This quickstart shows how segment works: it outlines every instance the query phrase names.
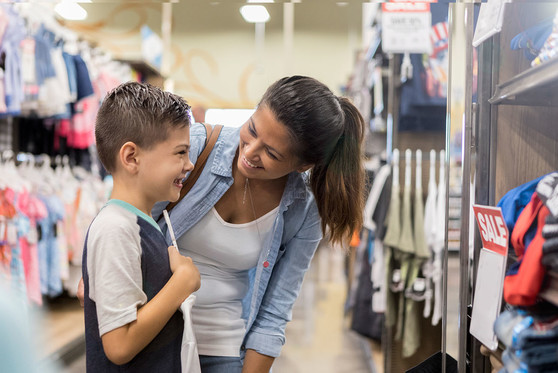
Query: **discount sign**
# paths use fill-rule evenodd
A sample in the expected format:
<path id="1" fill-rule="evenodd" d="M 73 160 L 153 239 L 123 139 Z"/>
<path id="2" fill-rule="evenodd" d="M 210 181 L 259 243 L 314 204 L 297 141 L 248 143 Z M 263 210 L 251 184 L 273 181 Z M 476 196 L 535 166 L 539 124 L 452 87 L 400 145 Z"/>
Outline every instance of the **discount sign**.
<path id="1" fill-rule="evenodd" d="M 382 4 L 382 51 L 389 53 L 426 53 L 430 54 L 432 50 L 430 35 L 431 27 L 431 19 L 430 4 L 422 2 L 389 2 Z"/>
<path id="2" fill-rule="evenodd" d="M 503 217 L 501 209 L 489 206 L 474 205 L 473 208 L 478 225 L 482 242 L 484 248 L 491 250 L 501 255 L 507 256 L 509 233 Z"/>
<path id="3" fill-rule="evenodd" d="M 491 350 L 496 350 L 498 346 L 498 341 L 493 329 L 493 325 L 500 311 L 508 249 L 509 233 L 500 208 L 488 206 L 473 205 L 474 214 L 478 225 L 483 246 L 480 252 L 475 289 L 473 297 L 473 308 L 470 327 L 470 333 Z"/>

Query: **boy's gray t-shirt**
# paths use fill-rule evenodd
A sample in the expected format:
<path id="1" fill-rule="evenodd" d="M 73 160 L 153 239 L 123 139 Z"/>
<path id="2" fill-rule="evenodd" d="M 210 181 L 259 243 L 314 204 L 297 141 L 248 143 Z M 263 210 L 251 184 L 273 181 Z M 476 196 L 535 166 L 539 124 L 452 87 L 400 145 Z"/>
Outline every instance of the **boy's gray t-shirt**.
<path id="1" fill-rule="evenodd" d="M 118 200 L 109 200 L 90 225 L 85 244 L 83 262 L 83 274 L 85 290 L 86 356 L 88 371 L 111 371 L 112 367 L 120 369 L 129 365 L 130 371 L 149 371 L 148 367 L 168 367 L 167 371 L 180 371 L 180 352 L 183 328 L 183 316 L 178 310 L 154 340 L 129 363 L 123 366 L 116 366 L 109 361 L 102 348 L 101 335 L 137 320 L 137 310 L 155 296 L 169 280 L 172 275 L 169 264 L 167 244 L 158 226 L 152 218 L 126 202 Z"/>

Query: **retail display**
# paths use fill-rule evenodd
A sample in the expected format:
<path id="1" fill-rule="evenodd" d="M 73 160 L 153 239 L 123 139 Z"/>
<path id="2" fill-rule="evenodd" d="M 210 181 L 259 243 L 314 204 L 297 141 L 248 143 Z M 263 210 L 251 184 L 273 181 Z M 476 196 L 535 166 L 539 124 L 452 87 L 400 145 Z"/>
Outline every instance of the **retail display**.
<path id="1" fill-rule="evenodd" d="M 1 258 L 0 275 L 3 281 L 9 283 L 14 290 L 27 295 L 30 302 L 41 306 L 43 296 L 56 297 L 66 290 L 74 294 L 77 284 L 70 274 L 81 271 L 81 251 L 83 246 L 84 234 L 89 222 L 101 207 L 106 197 L 106 187 L 99 177 L 83 170 L 71 170 L 67 164 L 58 166 L 54 171 L 50 166 L 50 159 L 47 155 L 38 156 L 40 167 L 35 167 L 35 156 L 25 155 L 27 160 L 16 167 L 13 152 L 5 151 L 0 166 L 0 197 L 2 201 L 1 225 L 2 243 L 0 251 Z"/>
<path id="2" fill-rule="evenodd" d="M 549 61 L 554 54 L 554 20 L 557 9 L 556 3 L 515 3 L 506 5 L 506 20 L 500 33 L 479 46 L 479 89 L 477 118 L 472 127 L 475 134 L 475 149 L 465 156 L 463 163 L 472 165 L 476 194 L 474 204 L 496 205 L 500 207 L 510 235 L 508 266 L 503 287 L 505 304 L 493 328 L 503 346 L 493 353 L 491 359 L 501 355 L 502 368 L 499 372 L 556 372 L 558 300 L 555 283 L 553 240 L 552 236 L 554 220 L 552 211 L 558 154 L 556 150 L 558 140 L 554 126 L 540 125 L 552 121 L 556 114 L 554 105 L 556 81 L 554 61 Z M 481 366 L 485 358 L 479 354 L 480 346 L 474 337 L 461 333 L 460 344 L 470 357 L 467 361 L 460 361 L 460 368 Z M 480 245 L 477 241 L 472 256 L 473 272 L 476 268 Z M 462 300 L 470 295 L 470 287 L 460 295 Z M 462 207 L 466 207 L 468 201 L 464 199 Z"/>

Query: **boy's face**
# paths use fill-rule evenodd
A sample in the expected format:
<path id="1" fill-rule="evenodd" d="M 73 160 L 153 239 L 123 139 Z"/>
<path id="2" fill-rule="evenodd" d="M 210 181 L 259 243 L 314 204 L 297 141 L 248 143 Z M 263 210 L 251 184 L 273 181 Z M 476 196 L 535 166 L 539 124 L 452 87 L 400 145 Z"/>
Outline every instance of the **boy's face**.
<path id="1" fill-rule="evenodd" d="M 170 129 L 166 140 L 157 144 L 148 150 L 142 149 L 143 156 L 139 166 L 139 180 L 143 185 L 142 189 L 145 193 L 146 200 L 153 203 L 160 201 L 169 201 L 173 202 L 178 200 L 182 186 L 182 179 L 187 175 L 185 174 L 193 169 L 193 165 L 189 158 L 189 150 L 190 146 L 189 137 L 189 127 L 188 126 L 178 129 Z"/>

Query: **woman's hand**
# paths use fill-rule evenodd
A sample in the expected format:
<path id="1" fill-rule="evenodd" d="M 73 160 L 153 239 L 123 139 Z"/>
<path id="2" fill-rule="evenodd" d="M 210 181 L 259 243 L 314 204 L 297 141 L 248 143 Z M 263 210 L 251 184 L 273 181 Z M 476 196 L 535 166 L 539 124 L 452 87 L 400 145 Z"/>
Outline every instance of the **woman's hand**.
<path id="1" fill-rule="evenodd" d="M 256 350 L 247 349 L 244 363 L 242 373 L 268 373 L 274 361 L 274 358 L 266 355 L 261 354 L 255 351 Z"/>

